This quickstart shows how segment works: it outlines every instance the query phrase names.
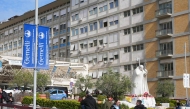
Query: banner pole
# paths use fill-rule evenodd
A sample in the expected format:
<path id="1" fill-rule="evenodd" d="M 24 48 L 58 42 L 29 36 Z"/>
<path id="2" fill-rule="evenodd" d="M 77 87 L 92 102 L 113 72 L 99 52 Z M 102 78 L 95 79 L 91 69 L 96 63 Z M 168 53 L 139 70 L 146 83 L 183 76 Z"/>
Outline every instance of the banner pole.
<path id="1" fill-rule="evenodd" d="M 185 48 L 184 46 L 185 50 L 185 72 L 187 75 L 187 69 L 186 56 L 186 42 L 185 44 Z M 187 86 L 186 89 L 186 95 L 188 101 L 188 87 L 190 86 Z M 189 77 L 189 76 L 188 75 L 188 77 Z"/>
<path id="2" fill-rule="evenodd" d="M 36 42 L 35 49 L 35 64 L 34 75 L 33 73 L 34 78 L 33 83 L 34 81 L 33 88 L 33 109 L 36 109 L 36 94 L 37 80 L 37 48 L 38 44 L 37 46 L 38 40 L 38 0 L 35 0 L 35 18 L 36 32 L 36 38 L 35 36 L 36 40 L 35 44 Z"/>

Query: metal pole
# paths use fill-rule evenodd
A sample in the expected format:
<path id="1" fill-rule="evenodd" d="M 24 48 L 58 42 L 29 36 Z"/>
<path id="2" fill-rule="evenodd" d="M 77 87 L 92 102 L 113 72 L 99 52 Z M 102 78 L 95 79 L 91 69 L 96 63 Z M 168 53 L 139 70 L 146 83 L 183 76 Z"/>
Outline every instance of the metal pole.
<path id="1" fill-rule="evenodd" d="M 35 18 L 36 32 L 36 43 L 35 48 L 36 46 L 35 51 L 35 64 L 34 75 L 33 73 L 34 77 L 33 92 L 33 109 L 36 109 L 36 92 L 37 78 L 37 68 L 36 70 L 37 62 L 37 44 L 38 40 L 37 42 L 38 38 L 37 35 L 38 37 L 38 0 L 35 0 Z"/>
<path id="2" fill-rule="evenodd" d="M 185 44 L 185 72 L 187 75 L 187 69 L 186 56 L 186 42 Z M 186 95 L 188 101 L 188 87 L 186 87 Z"/>

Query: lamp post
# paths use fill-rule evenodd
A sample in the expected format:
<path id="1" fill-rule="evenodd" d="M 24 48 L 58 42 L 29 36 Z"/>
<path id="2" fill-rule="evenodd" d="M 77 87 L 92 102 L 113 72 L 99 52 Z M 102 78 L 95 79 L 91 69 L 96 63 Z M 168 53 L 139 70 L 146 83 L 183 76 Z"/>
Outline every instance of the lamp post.
<path id="1" fill-rule="evenodd" d="M 34 81 L 32 82 L 34 82 L 33 87 L 33 109 L 36 109 L 36 92 L 37 78 L 37 68 L 36 70 L 37 64 L 37 49 L 38 35 L 38 0 L 35 0 L 35 18 L 36 32 L 36 38 L 35 53 L 35 64 L 34 75 L 33 73 L 34 77 Z"/>

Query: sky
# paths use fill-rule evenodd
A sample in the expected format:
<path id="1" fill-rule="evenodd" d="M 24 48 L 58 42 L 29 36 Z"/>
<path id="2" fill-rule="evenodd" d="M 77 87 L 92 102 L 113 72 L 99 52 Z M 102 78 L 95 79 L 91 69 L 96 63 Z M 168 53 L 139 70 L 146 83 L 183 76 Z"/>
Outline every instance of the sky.
<path id="1" fill-rule="evenodd" d="M 15 15 L 21 15 L 30 10 L 34 10 L 35 8 L 35 0 L 0 0 L 0 21 L 2 21 L 7 20 Z M 52 2 L 56 0 L 38 0 L 39 6 L 40 7 Z"/>

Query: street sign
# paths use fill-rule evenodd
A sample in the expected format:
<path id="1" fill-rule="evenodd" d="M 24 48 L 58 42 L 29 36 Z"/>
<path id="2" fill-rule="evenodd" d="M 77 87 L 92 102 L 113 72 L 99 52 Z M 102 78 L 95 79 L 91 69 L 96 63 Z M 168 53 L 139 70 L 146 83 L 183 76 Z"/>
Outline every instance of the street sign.
<path id="1" fill-rule="evenodd" d="M 23 46 L 22 61 L 22 67 L 25 68 L 35 68 L 35 52 L 36 40 L 35 35 L 36 37 L 36 26 L 34 25 L 28 24 L 24 24 L 24 37 Z"/>
<path id="2" fill-rule="evenodd" d="M 38 49 L 37 68 L 40 69 L 49 69 L 49 27 L 39 26 L 38 27 Z"/>
<path id="3" fill-rule="evenodd" d="M 190 87 L 189 84 L 189 76 L 190 78 L 189 74 L 183 74 L 183 84 L 184 88 L 189 88 Z"/>

